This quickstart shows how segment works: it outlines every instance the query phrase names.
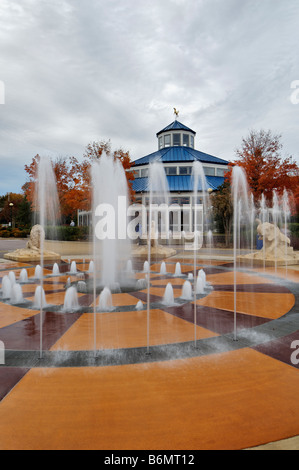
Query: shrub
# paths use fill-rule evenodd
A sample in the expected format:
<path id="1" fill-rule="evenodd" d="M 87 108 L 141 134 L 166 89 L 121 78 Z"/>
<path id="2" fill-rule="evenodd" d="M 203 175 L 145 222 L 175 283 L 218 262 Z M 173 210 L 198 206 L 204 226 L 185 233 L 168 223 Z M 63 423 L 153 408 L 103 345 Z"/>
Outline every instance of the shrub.
<path id="1" fill-rule="evenodd" d="M 86 240 L 89 235 L 89 227 L 83 227 L 59 226 L 57 227 L 46 227 L 45 231 L 46 239 L 52 240 L 67 241 L 75 241 Z"/>

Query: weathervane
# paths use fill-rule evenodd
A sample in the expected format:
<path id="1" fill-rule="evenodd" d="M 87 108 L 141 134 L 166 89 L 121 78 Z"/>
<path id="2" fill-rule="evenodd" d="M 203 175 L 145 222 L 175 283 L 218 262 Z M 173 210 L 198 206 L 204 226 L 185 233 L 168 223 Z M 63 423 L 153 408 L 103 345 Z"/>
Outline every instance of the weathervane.
<path id="1" fill-rule="evenodd" d="M 176 108 L 172 108 L 174 109 L 174 113 L 177 119 L 178 115 L 179 117 L 179 112 Z"/>

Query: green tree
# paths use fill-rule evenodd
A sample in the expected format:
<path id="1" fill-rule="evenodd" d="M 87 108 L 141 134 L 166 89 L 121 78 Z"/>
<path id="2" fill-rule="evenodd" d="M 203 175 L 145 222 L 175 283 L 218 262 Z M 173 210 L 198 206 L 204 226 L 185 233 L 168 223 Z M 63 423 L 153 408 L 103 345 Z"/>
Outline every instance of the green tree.
<path id="1" fill-rule="evenodd" d="M 231 239 L 232 226 L 233 214 L 233 210 L 231 194 L 231 186 L 229 180 L 225 180 L 225 182 L 211 195 L 212 199 L 213 213 L 214 219 L 217 224 L 219 229 L 224 232 L 225 236 L 225 243 L 227 247 L 230 245 Z"/>

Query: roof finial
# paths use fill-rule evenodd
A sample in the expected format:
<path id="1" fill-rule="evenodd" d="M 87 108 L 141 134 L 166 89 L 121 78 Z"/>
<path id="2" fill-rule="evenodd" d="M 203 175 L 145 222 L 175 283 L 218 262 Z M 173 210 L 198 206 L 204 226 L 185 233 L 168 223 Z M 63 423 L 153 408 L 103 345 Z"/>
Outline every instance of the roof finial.
<path id="1" fill-rule="evenodd" d="M 172 108 L 174 109 L 175 118 L 176 120 L 179 115 L 179 111 L 175 108 Z"/>

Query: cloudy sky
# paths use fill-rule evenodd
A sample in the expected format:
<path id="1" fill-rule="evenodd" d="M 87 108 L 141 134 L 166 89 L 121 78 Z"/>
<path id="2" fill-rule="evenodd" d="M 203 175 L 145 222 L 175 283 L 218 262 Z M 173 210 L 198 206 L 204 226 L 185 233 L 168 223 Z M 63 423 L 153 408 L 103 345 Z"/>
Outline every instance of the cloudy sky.
<path id="1" fill-rule="evenodd" d="M 180 110 L 179 120 L 196 131 L 196 149 L 233 161 L 235 150 L 250 130 L 263 128 L 282 135 L 283 156 L 292 155 L 299 164 L 299 104 L 290 98 L 297 92 L 291 86 L 299 77 L 299 0 L 118 0 L 0 0 L 0 196 L 9 192 L 19 192 L 26 179 L 24 167 L 37 154 L 54 157 L 73 155 L 81 159 L 87 144 L 95 140 L 110 139 L 113 150 L 120 147 L 129 151 L 133 160 L 157 150 L 156 133 L 174 120 L 173 106 Z"/>

